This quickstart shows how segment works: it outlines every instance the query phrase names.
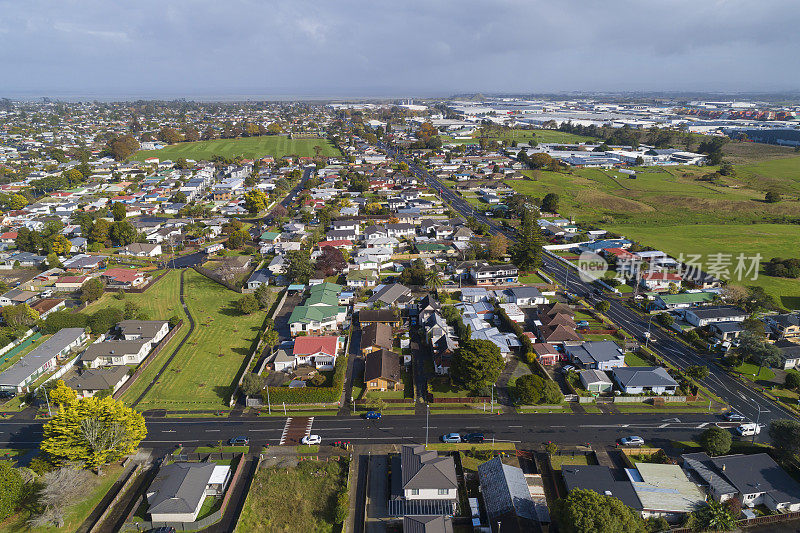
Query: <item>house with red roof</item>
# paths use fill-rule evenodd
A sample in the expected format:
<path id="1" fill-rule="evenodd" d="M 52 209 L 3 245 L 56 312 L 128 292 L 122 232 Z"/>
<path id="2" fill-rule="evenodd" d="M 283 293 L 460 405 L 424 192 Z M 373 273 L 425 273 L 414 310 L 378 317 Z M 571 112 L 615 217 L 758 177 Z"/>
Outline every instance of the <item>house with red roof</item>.
<path id="1" fill-rule="evenodd" d="M 295 340 L 292 354 L 295 360 L 295 366 L 306 365 L 313 366 L 319 370 L 332 370 L 335 365 L 336 359 L 340 350 L 344 349 L 344 337 L 332 336 L 299 336 Z"/>
<path id="2" fill-rule="evenodd" d="M 109 289 L 124 289 L 137 287 L 145 283 L 146 277 L 144 273 L 135 269 L 123 268 L 112 268 L 103 272 L 101 276 L 106 282 Z"/>
<path id="3" fill-rule="evenodd" d="M 343 248 L 351 248 L 353 245 L 353 241 L 346 239 L 341 239 L 339 240 L 332 240 L 322 241 L 318 243 L 320 248 L 326 247 Z"/>
<path id="4" fill-rule="evenodd" d="M 18 232 L 14 231 L 8 231 L 10 232 L 5 232 L 0 235 L 0 242 L 7 244 L 13 244 L 18 236 Z"/>
<path id="5" fill-rule="evenodd" d="M 642 288 L 651 291 L 664 291 L 669 289 L 671 284 L 675 284 L 679 288 L 683 279 L 682 276 L 676 273 L 666 272 L 649 272 L 642 275 L 640 279 L 640 284 Z"/>

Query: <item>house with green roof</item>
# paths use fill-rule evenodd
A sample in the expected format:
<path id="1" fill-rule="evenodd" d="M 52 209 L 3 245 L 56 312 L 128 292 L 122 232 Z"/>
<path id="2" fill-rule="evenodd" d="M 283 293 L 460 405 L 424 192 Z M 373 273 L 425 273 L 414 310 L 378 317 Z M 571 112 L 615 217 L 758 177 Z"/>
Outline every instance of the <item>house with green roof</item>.
<path id="1" fill-rule="evenodd" d="M 274 243 L 279 242 L 280 238 L 280 233 L 276 232 L 269 231 L 265 231 L 260 235 L 259 240 L 262 242 Z"/>
<path id="2" fill-rule="evenodd" d="M 324 282 L 313 285 L 309 287 L 309 292 L 313 294 L 317 292 L 324 291 L 329 291 L 333 292 L 338 295 L 343 290 L 342 286 L 335 283 L 329 282 Z"/>
<path id="3" fill-rule="evenodd" d="M 710 292 L 685 292 L 687 293 L 669 294 L 659 294 L 655 296 L 654 303 L 657 308 L 666 310 L 675 309 L 684 309 L 696 306 L 708 304 L 712 303 L 717 294 Z"/>
<path id="4" fill-rule="evenodd" d="M 336 329 L 346 320 L 347 308 L 343 306 L 319 304 L 317 305 L 307 305 L 305 304 L 296 306 L 292 312 L 288 320 L 291 334 L 296 335 L 301 332 L 313 333 Z"/>
<path id="5" fill-rule="evenodd" d="M 416 243 L 415 247 L 418 253 L 424 255 L 435 255 L 444 252 L 448 250 L 448 246 L 438 243 Z"/>
<path id="6" fill-rule="evenodd" d="M 348 287 L 356 288 L 363 287 L 373 287 L 377 285 L 378 280 L 378 276 L 376 271 L 372 269 L 367 269 L 363 270 L 356 270 L 348 272 L 346 276 L 347 284 Z"/>

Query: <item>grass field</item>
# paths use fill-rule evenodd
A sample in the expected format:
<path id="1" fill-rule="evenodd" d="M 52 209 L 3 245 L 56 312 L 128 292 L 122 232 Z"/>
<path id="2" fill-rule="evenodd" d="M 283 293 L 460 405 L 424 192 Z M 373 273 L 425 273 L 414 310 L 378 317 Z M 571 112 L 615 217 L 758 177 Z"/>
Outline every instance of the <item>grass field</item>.
<path id="1" fill-rule="evenodd" d="M 501 141 L 506 140 L 516 141 L 518 143 L 526 143 L 534 139 L 538 143 L 559 143 L 570 144 L 594 141 L 597 139 L 591 137 L 572 134 L 555 130 L 536 129 L 530 130 L 515 129 L 513 130 L 493 130 L 487 137 L 488 139 Z M 455 139 L 445 135 L 441 135 L 442 141 L 446 144 L 450 143 L 455 144 L 478 144 L 478 134 L 471 139 Z"/>
<path id="2" fill-rule="evenodd" d="M 734 259 L 741 253 L 748 257 L 760 252 L 763 262 L 773 257 L 797 257 L 796 243 L 800 242 L 800 225 L 758 224 L 711 224 L 704 225 L 644 226 L 610 225 L 605 228 L 677 257 L 682 253 L 686 259 L 690 254 L 702 254 L 702 263 L 706 263 L 708 254 L 719 253 L 733 254 Z M 759 274 L 756 280 L 745 279 L 741 281 L 733 280 L 736 284 L 760 286 L 775 297 L 778 303 L 788 309 L 800 309 L 800 280 L 774 277 Z M 730 273 L 734 274 L 735 260 Z"/>
<path id="3" fill-rule="evenodd" d="M 257 312 L 247 316 L 240 315 L 232 306 L 241 295 L 227 289 L 192 270 L 187 270 L 185 274 L 185 300 L 196 323 L 195 331 L 144 399 L 137 407 L 142 410 L 155 408 L 174 409 L 228 409 L 227 401 L 234 378 L 250 351 L 252 343 L 259 331 L 264 318 L 264 312 Z M 160 305 L 180 305 L 177 299 Z M 172 352 L 166 349 L 161 353 L 167 356 Z M 180 332 L 175 338 L 181 338 L 186 333 Z M 146 382 L 144 373 L 139 381 Z M 158 366 L 155 361 L 151 366 Z"/>
<path id="4" fill-rule="evenodd" d="M 81 486 L 81 495 L 75 503 L 67 507 L 65 514 L 65 523 L 62 528 L 50 527 L 29 528 L 26 523 L 30 515 L 25 511 L 13 515 L 5 521 L 0 524 L 0 533 L 15 533 L 19 532 L 38 533 L 72 532 L 78 528 L 102 499 L 121 474 L 123 469 L 121 465 L 115 464 L 104 469 L 101 478 L 91 473 L 88 486 Z"/>
<path id="5" fill-rule="evenodd" d="M 297 532 L 332 533 L 341 531 L 341 524 L 334 523 L 337 494 L 346 486 L 347 464 L 334 461 L 326 462 L 304 461 L 292 468 L 280 467 L 259 469 L 252 483 L 235 530 L 239 533 L 258 533 Z"/>
<path id="6" fill-rule="evenodd" d="M 230 158 L 238 156 L 251 159 L 263 157 L 268 155 L 277 158 L 287 155 L 293 155 L 309 157 L 315 156 L 314 146 L 320 146 L 322 150 L 321 155 L 334 157 L 342 154 L 326 139 L 290 139 L 286 136 L 280 135 L 232 139 L 225 139 L 180 143 L 168 146 L 160 150 L 142 150 L 133 155 L 132 159 L 140 161 L 152 157 L 157 157 L 161 160 L 176 160 L 181 158 L 196 160 L 210 160 L 214 155 Z"/>
<path id="7" fill-rule="evenodd" d="M 124 299 L 117 299 L 116 293 L 106 292 L 102 297 L 85 308 L 83 312 L 90 314 L 105 307 L 114 307 L 123 308 L 126 301 L 133 302 L 148 313 L 153 320 L 167 320 L 175 314 L 185 319 L 185 314 L 179 300 L 180 288 L 180 270 L 171 270 L 143 293 L 126 293 Z"/>

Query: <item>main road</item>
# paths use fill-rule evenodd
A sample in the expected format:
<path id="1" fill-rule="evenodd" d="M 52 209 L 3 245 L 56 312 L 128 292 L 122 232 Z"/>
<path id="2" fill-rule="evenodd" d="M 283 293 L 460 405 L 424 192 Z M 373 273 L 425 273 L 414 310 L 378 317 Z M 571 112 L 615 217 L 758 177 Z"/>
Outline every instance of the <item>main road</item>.
<path id="1" fill-rule="evenodd" d="M 604 293 L 595 299 L 605 299 L 612 306 L 607 316 L 639 340 L 649 331 L 651 336 L 649 345 L 657 354 L 678 367 L 683 368 L 693 365 L 701 365 L 709 368 L 710 374 L 701 383 L 750 420 L 764 423 L 781 418 L 795 418 L 794 414 L 739 381 L 710 361 L 669 334 L 648 323 L 649 319 L 627 307 L 620 299 Z M 381 142 L 379 146 L 395 159 L 405 162 L 415 176 L 437 191 L 452 208 L 464 217 L 472 217 L 490 227 L 491 232 L 503 234 L 510 240 L 516 240 L 515 231 L 500 225 L 479 211 L 435 177 L 398 151 L 385 145 Z M 596 286 L 581 279 L 574 270 L 544 253 L 542 269 L 565 287 L 570 292 L 591 298 Z"/>

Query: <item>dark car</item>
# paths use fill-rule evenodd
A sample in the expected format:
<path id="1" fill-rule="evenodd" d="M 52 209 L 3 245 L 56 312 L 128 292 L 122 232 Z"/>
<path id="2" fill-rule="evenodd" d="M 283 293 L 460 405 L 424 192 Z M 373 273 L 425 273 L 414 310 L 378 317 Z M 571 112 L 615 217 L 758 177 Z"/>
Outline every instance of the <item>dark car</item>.
<path id="1" fill-rule="evenodd" d="M 483 443 L 485 439 L 484 435 L 481 433 L 470 433 L 463 436 L 462 441 L 468 443 Z"/>
<path id="2" fill-rule="evenodd" d="M 737 422 L 743 422 L 746 418 L 741 414 L 735 411 L 730 411 L 724 414 L 724 418 L 728 421 Z"/>
<path id="3" fill-rule="evenodd" d="M 229 442 L 230 445 L 235 446 L 239 445 L 241 446 L 245 446 L 249 444 L 249 438 L 245 436 L 238 436 L 230 439 Z"/>
<path id="4" fill-rule="evenodd" d="M 0 391 L 0 399 L 9 399 L 15 397 L 14 393 L 10 391 Z"/>
<path id="5" fill-rule="evenodd" d="M 382 416 L 380 412 L 372 411 L 368 411 L 370 412 L 365 413 L 364 418 L 374 420 L 381 419 Z"/>

